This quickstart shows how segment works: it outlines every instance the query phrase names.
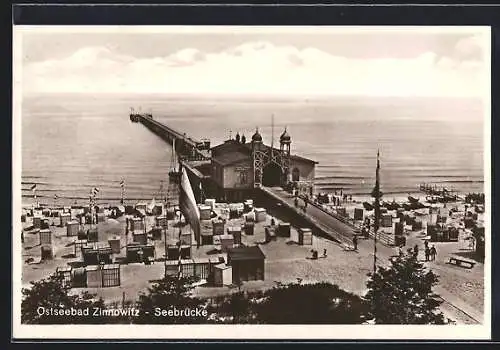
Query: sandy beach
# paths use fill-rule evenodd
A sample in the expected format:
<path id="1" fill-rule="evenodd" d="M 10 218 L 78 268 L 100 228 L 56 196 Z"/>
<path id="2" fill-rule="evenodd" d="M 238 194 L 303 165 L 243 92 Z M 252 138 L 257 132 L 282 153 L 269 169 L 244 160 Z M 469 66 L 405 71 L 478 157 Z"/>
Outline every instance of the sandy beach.
<path id="1" fill-rule="evenodd" d="M 276 241 L 265 243 L 264 227 L 271 223 L 271 216 L 267 215 L 267 221 L 256 223 L 254 235 L 248 236 L 242 233 L 242 244 L 250 245 L 258 244 L 265 255 L 265 280 L 246 282 L 240 287 L 244 290 L 256 290 L 274 287 L 277 282 L 293 282 L 299 279 L 304 283 L 322 281 L 327 281 L 338 285 L 345 290 L 363 296 L 366 291 L 367 274 L 372 271 L 373 257 L 373 239 L 360 239 L 357 251 L 346 250 L 342 245 L 321 237 L 313 237 L 312 246 L 302 246 L 297 243 L 297 227 L 292 227 L 290 238 L 278 237 Z M 423 263 L 440 276 L 440 280 L 436 290 L 446 301 L 441 307 L 446 316 L 462 324 L 481 322 L 484 309 L 484 265 L 478 262 L 471 270 L 446 264 L 447 257 L 451 254 L 471 251 L 462 234 L 457 242 L 433 242 L 438 252 L 436 261 Z M 39 235 L 34 231 L 24 231 L 22 285 L 28 287 L 30 281 L 35 281 L 47 277 L 57 269 L 79 261 L 80 257 L 74 255 L 76 237 L 67 237 L 67 228 L 57 226 L 60 218 L 49 218 L 54 255 L 54 259 L 37 263 L 40 259 Z M 121 285 L 117 287 L 101 288 L 73 288 L 72 292 L 76 293 L 86 290 L 104 298 L 107 303 L 120 303 L 123 299 L 131 301 L 135 300 L 140 292 L 145 291 L 152 281 L 163 278 L 164 241 L 162 240 L 150 241 L 155 247 L 155 260 L 153 264 L 131 263 L 121 265 Z M 117 260 L 124 256 L 124 248 L 131 237 L 125 237 L 125 216 L 115 219 L 107 218 L 97 225 L 100 241 L 105 242 L 116 235 L 120 236 L 122 252 L 113 258 Z M 207 298 L 234 292 L 238 288 L 198 286 L 193 292 L 194 295 Z M 210 254 L 214 247 L 210 245 L 197 248 L 194 244 L 191 249 L 192 258 L 226 257 L 224 253 Z M 378 243 L 378 264 L 388 266 L 390 257 L 395 254 L 395 249 Z M 406 232 L 407 241 L 406 246 L 413 247 L 416 243 L 423 251 L 423 231 Z M 179 235 L 179 228 L 173 227 L 174 221 L 168 221 L 167 241 L 174 242 Z M 321 255 L 326 248 L 327 257 L 310 261 L 311 249 L 317 250 Z M 244 222 L 243 218 L 227 219 L 226 226 L 239 226 Z M 347 206 L 348 213 L 359 206 L 362 199 L 357 198 Z M 212 231 L 211 221 L 202 221 L 202 231 Z M 154 217 L 146 216 L 147 231 L 154 225 Z M 216 212 L 221 215 L 228 205 L 217 203 Z M 33 224 L 30 216 L 22 226 L 27 229 Z M 181 232 L 190 232 L 189 226 L 184 226 Z M 281 222 L 280 218 L 275 218 L 276 223 Z M 31 258 L 34 262 L 26 263 Z M 423 253 L 419 259 L 424 260 Z"/>

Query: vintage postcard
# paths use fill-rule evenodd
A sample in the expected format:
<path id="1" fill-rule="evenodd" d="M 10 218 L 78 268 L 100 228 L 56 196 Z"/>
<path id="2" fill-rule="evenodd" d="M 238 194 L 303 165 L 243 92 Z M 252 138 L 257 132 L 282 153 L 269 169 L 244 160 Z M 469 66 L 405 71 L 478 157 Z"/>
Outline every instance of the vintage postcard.
<path id="1" fill-rule="evenodd" d="M 482 27 L 350 27 L 14 26 L 14 55 L 13 282 L 14 338 L 253 339 L 490 339 L 491 194 L 490 181 L 490 28 Z"/>

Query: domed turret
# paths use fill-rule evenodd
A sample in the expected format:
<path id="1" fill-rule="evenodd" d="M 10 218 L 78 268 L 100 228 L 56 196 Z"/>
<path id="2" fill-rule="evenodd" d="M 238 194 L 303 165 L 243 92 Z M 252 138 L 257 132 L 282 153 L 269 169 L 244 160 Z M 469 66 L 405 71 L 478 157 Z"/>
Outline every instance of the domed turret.
<path id="1" fill-rule="evenodd" d="M 281 134 L 280 138 L 280 142 L 283 143 L 289 143 L 291 142 L 291 138 L 289 134 L 287 132 L 286 126 L 285 129 L 283 133 Z"/>
<path id="2" fill-rule="evenodd" d="M 290 155 L 291 138 L 287 131 L 287 130 L 285 126 L 284 132 L 281 134 L 280 139 L 280 149 L 284 156 L 285 155 L 287 157 L 291 156 Z"/>
<path id="3" fill-rule="evenodd" d="M 256 131 L 252 137 L 252 142 L 262 142 L 262 137 L 259 132 L 257 127 L 256 130 Z"/>

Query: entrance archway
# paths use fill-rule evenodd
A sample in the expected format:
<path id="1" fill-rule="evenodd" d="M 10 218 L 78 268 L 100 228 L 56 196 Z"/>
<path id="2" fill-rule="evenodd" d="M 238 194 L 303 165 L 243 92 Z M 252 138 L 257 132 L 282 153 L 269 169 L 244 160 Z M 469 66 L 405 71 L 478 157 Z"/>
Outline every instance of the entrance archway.
<path id="1" fill-rule="evenodd" d="M 298 168 L 293 168 L 292 173 L 292 181 L 299 181 L 300 179 L 300 172 Z"/>
<path id="2" fill-rule="evenodd" d="M 283 176 L 281 167 L 277 164 L 273 162 L 271 162 L 264 167 L 263 171 L 262 184 L 263 186 L 272 187 L 280 186 L 281 184 L 282 174 Z"/>

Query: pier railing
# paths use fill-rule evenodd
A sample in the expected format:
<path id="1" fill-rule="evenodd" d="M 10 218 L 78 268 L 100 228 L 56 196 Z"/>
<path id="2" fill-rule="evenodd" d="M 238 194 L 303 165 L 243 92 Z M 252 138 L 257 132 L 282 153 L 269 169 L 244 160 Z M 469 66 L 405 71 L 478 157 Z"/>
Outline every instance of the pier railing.
<path id="1" fill-rule="evenodd" d="M 311 202 L 312 205 L 326 213 L 345 224 L 351 227 L 356 230 L 361 230 L 363 225 L 359 221 L 358 223 L 352 219 L 346 217 L 338 214 L 330 210 L 326 210 L 323 206 L 317 203 Z M 377 241 L 389 247 L 395 246 L 395 238 L 391 235 L 381 232 L 377 232 Z M 371 238 L 374 238 L 375 233 L 373 229 L 374 228 L 370 228 L 368 233 Z"/>
<path id="2" fill-rule="evenodd" d="M 185 160 L 201 161 L 211 159 L 198 148 L 199 145 L 205 145 L 205 143 L 194 139 L 171 128 L 153 119 L 151 115 L 134 114 L 134 121 L 142 122 L 142 124 L 167 142 L 171 144 L 175 141 L 176 147 L 176 152 Z"/>
<path id="3" fill-rule="evenodd" d="M 291 210 L 294 211 L 297 216 L 307 221 L 314 226 L 325 235 L 330 237 L 332 240 L 340 245 L 343 244 L 351 244 L 351 239 L 340 233 L 328 227 L 319 221 L 303 212 L 298 208 L 292 205 L 275 193 L 267 188 L 262 186 L 260 190 L 273 198 L 277 200 Z"/>

